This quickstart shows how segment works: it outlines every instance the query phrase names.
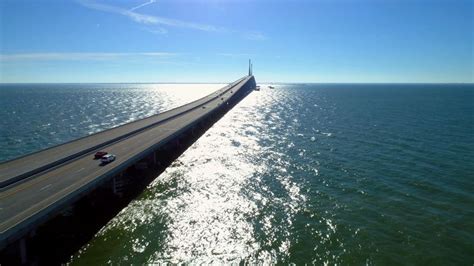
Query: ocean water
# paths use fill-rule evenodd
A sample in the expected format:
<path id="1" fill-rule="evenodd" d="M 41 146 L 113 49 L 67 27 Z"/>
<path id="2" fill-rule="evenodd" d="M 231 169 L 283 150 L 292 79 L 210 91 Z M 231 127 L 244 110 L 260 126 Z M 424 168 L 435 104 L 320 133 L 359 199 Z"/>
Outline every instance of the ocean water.
<path id="1" fill-rule="evenodd" d="M 405 264 L 472 265 L 474 257 L 474 85 L 449 85 L 285 84 L 270 90 L 262 84 L 262 91 L 254 91 L 211 128 L 160 176 L 136 199 L 98 232 L 92 240 L 70 259 L 72 265 L 109 264 L 178 263 L 253 263 L 376 264 Z M 177 106 L 217 89 L 222 85 L 108 84 L 70 85 L 4 85 L 0 86 L 1 148 L 0 160 L 4 160 L 143 117 Z"/>
<path id="2" fill-rule="evenodd" d="M 2 116 L 0 136 L 0 162 L 16 158 L 22 155 L 53 146 L 107 129 L 156 114 L 185 104 L 204 96 L 224 86 L 223 84 L 81 84 L 0 84 L 0 118 Z"/>

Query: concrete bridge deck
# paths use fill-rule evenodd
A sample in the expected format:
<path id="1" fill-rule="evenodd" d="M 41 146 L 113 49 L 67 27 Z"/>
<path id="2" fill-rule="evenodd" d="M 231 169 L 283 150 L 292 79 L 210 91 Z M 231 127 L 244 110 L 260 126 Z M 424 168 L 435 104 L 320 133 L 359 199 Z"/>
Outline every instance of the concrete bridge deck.
<path id="1" fill-rule="evenodd" d="M 45 170 L 53 167 L 91 151 L 99 149 L 104 146 L 125 138 L 180 115 L 209 101 L 215 98 L 230 88 L 243 81 L 245 77 L 220 89 L 215 92 L 197 100 L 187 104 L 156 115 L 129 123 L 75 140 L 18 158 L 0 164 L 0 190 L 7 186 Z"/>
<path id="2" fill-rule="evenodd" d="M 99 133 L 7 162 L 0 165 L 0 181 L 3 187 L 0 192 L 0 248 L 25 233 L 30 227 L 38 224 L 45 220 L 56 211 L 65 207 L 69 203 L 77 199 L 106 180 L 120 173 L 166 143 L 218 110 L 239 94 L 255 87 L 255 81 L 253 76 L 247 76 L 207 96 L 188 104 L 163 113 Z M 114 162 L 101 166 L 99 161 L 93 159 L 93 154 L 99 150 L 105 150 L 118 156 Z"/>

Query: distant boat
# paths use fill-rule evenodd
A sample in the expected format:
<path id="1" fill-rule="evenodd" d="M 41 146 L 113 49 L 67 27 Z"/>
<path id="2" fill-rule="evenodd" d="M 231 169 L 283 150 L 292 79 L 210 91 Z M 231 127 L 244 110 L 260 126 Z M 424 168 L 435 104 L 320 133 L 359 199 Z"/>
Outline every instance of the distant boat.
<path id="1" fill-rule="evenodd" d="M 256 86 L 255 90 L 258 91 L 260 91 L 260 86 Z"/>
<path id="2" fill-rule="evenodd" d="M 276 87 L 272 86 L 267 86 L 271 89 L 274 89 Z"/>

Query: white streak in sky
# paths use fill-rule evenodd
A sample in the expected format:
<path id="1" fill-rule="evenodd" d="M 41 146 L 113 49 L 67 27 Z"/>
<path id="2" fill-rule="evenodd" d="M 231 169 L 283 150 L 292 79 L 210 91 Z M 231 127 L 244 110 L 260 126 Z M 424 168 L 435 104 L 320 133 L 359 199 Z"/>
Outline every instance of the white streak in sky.
<path id="1" fill-rule="evenodd" d="M 155 0 L 151 0 L 147 2 L 140 5 L 134 7 L 130 9 L 129 10 L 129 11 L 133 11 L 140 8 L 151 4 L 156 2 Z"/>
<path id="2" fill-rule="evenodd" d="M 114 6 L 98 3 L 91 0 L 77 0 L 81 5 L 87 8 L 101 11 L 123 15 L 138 23 L 150 25 L 158 25 L 176 27 L 185 28 L 209 32 L 236 33 L 241 35 L 245 38 L 251 40 L 256 40 L 261 41 L 267 39 L 262 33 L 256 32 L 244 32 L 226 29 L 227 28 L 212 25 L 190 22 L 169 18 L 142 14 L 135 12 L 135 10 L 155 2 L 155 0 L 151 0 L 145 3 L 132 8 L 128 10 L 126 9 Z M 166 33 L 166 30 L 160 29 L 152 33 Z"/>
<path id="3" fill-rule="evenodd" d="M 258 32 L 249 32 L 244 34 L 244 37 L 250 40 L 254 40 L 261 41 L 266 40 L 266 37 L 262 34 Z"/>
<path id="4" fill-rule="evenodd" d="M 156 16 L 146 15 L 142 14 L 129 10 L 118 7 L 98 3 L 86 0 L 78 0 L 79 3 L 85 7 L 106 12 L 119 14 L 127 17 L 138 23 L 147 24 L 159 24 L 169 26 L 187 28 L 204 31 L 224 32 L 228 31 L 224 28 L 218 27 L 211 25 L 188 22 L 179 20 Z"/>
<path id="5" fill-rule="evenodd" d="M 157 24 L 158 22 L 156 18 L 155 17 L 141 14 L 131 11 L 122 8 L 109 5 L 102 4 L 91 1 L 85 0 L 78 0 L 78 3 L 87 8 L 112 13 L 120 14 L 128 17 L 136 22 L 146 24 Z"/>
<path id="6" fill-rule="evenodd" d="M 160 27 L 156 27 L 158 28 L 144 28 L 145 31 L 155 34 L 166 34 L 168 33 L 167 29 Z"/>

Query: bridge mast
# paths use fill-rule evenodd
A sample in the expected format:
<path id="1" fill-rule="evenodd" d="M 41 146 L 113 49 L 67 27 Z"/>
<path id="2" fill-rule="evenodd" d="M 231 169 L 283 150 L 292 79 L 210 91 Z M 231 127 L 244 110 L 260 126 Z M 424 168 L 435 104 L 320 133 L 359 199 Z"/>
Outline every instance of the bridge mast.
<path id="1" fill-rule="evenodd" d="M 251 76 L 252 75 L 251 68 L 251 61 L 249 58 L 249 66 L 248 75 Z"/>
<path id="2" fill-rule="evenodd" d="M 251 59 L 249 59 L 249 69 L 248 74 L 249 76 L 253 75 L 253 65 L 251 61 Z"/>

